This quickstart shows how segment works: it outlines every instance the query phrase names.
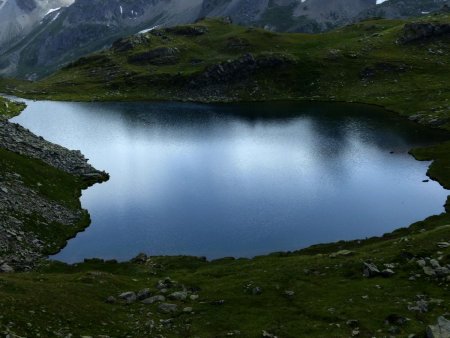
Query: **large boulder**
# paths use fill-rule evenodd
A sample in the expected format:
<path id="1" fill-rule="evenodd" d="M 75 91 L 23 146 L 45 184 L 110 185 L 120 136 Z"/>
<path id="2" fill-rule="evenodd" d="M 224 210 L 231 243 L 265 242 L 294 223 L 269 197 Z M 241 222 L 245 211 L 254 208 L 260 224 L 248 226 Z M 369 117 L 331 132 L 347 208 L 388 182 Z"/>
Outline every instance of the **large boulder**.
<path id="1" fill-rule="evenodd" d="M 439 317 L 436 325 L 431 325 L 427 327 L 427 338 L 450 338 L 450 321 L 445 318 L 441 316 L 442 317 Z"/>

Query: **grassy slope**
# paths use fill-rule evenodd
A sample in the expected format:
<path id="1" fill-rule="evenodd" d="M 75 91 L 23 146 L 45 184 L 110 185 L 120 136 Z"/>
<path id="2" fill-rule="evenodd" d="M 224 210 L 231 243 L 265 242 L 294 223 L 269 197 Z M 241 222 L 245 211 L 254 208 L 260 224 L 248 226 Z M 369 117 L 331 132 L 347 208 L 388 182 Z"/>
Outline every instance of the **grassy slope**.
<path id="1" fill-rule="evenodd" d="M 81 210 L 81 204 L 79 200 L 82 189 L 86 189 L 91 183 L 74 176 L 70 175 L 52 167 L 38 160 L 29 158 L 0 148 L 0 180 L 7 180 L 13 174 L 18 174 L 23 185 L 35 191 L 40 195 L 47 199 L 74 210 Z M 39 225 L 41 220 L 39 215 L 33 215 L 29 216 L 25 213 L 14 214 L 15 217 L 24 221 L 26 228 L 24 231 L 30 231 L 34 233 L 44 242 L 48 244 L 44 251 L 49 254 L 57 252 L 66 244 L 68 239 L 72 237 L 89 225 L 90 221 L 88 213 L 84 210 L 81 219 L 75 226 L 71 227 L 58 223 L 53 223 L 48 227 L 43 227 Z M 11 101 L 4 98 L 0 97 L 0 116 L 10 118 L 19 114 L 25 108 L 25 104 Z"/>
<path id="2" fill-rule="evenodd" d="M 74 210 L 81 210 L 81 204 L 79 200 L 81 194 L 81 190 L 87 188 L 87 184 L 82 179 L 68 174 L 49 166 L 41 161 L 29 158 L 0 148 L 0 177 L 11 177 L 10 173 L 20 175 L 20 178 L 24 185 L 49 200 L 54 201 L 58 204 Z M 28 215 L 25 213 L 18 213 L 13 216 L 23 221 L 25 225 L 24 231 L 33 233 L 46 244 L 44 248 L 44 254 L 51 254 L 57 252 L 66 245 L 68 239 L 73 237 L 79 232 L 86 228 L 90 223 L 90 219 L 87 212 L 83 211 L 80 221 L 74 226 L 69 226 L 59 223 L 52 223 L 48 226 L 42 226 L 43 219 L 38 215 Z"/>
<path id="3" fill-rule="evenodd" d="M 155 257 L 147 264 L 88 262 L 73 267 L 51 262 L 40 271 L 23 274 L 1 275 L 0 280 L 0 331 L 10 331 L 26 336 L 50 337 L 68 333 L 97 336 L 105 333 L 114 337 L 138 337 L 155 336 L 159 332 L 168 337 L 220 337 L 239 329 L 242 337 L 260 337 L 263 329 L 281 337 L 350 337 L 353 331 L 345 322 L 350 319 L 359 319 L 360 337 L 389 336 L 392 324 L 385 324 L 385 318 L 393 313 L 411 319 L 403 326 L 396 325 L 400 331 L 396 336 L 406 337 L 411 333 L 423 335 L 426 324 L 435 323 L 436 317 L 449 311 L 450 297 L 448 281 L 425 277 L 411 257 L 441 257 L 441 264 L 450 264 L 450 249 L 438 249 L 437 242 L 450 240 L 450 214 L 444 213 L 378 239 L 321 245 L 290 254 L 276 254 L 249 260 L 222 260 L 208 263 L 200 259 L 184 257 Z M 125 54 L 108 51 L 60 72 L 38 84 L 19 84 L 20 95 L 61 99 L 186 99 L 195 94 L 178 84 L 209 65 L 238 57 L 244 51 L 232 52 L 224 49 L 228 37 L 237 36 L 249 40 L 252 53 L 271 52 L 290 54 L 299 60 L 296 65 L 270 76 L 259 74 L 244 86 L 234 85 L 221 88 L 228 98 L 249 100 L 262 99 L 306 98 L 348 100 L 380 104 L 405 114 L 425 111 L 437 116 L 448 114 L 448 54 L 440 55 L 430 54 L 427 48 L 448 50 L 448 46 L 439 40 L 427 42 L 426 47 L 419 44 L 400 46 L 393 44 L 404 23 L 399 21 L 372 21 L 319 36 L 275 34 L 208 21 L 209 33 L 204 36 L 191 38 L 172 36 L 169 44 L 183 50 L 180 64 L 161 67 L 131 65 L 126 62 L 128 53 L 137 53 L 149 48 L 143 46 Z M 200 300 L 179 305 L 193 307 L 195 314 L 160 315 L 154 305 L 131 304 L 105 304 L 105 297 L 125 291 L 150 287 L 154 293 L 156 280 L 169 276 L 190 288 L 199 289 Z M 449 188 L 448 156 L 450 145 L 441 145 L 430 149 L 420 149 L 413 152 L 418 159 L 436 159 L 429 174 Z M 378 263 L 399 263 L 394 277 L 367 279 L 361 275 L 362 262 L 369 259 Z M 369 81 L 361 81 L 359 77 L 361 70 L 381 61 L 393 64 L 404 63 L 413 67 L 411 72 L 381 72 Z M 418 293 L 443 301 L 442 305 L 431 304 L 429 313 L 416 313 L 408 310 L 408 302 L 414 302 Z M 356 251 L 354 256 L 329 259 L 328 254 L 344 248 Z M 259 296 L 246 291 L 246 285 L 259 286 L 264 291 Z M 165 43 L 152 35 L 152 48 Z M 292 300 L 283 294 L 286 289 L 296 291 Z M 204 60 L 199 66 L 190 64 L 192 57 Z M 421 274 L 414 282 L 409 280 L 410 274 Z M 224 305 L 212 305 L 216 300 L 225 300 Z M 172 323 L 159 322 L 172 317 Z M 448 21 L 449 17 L 439 17 L 438 20 Z"/>
<path id="4" fill-rule="evenodd" d="M 13 102 L 2 97 L 0 97 L 0 117 L 2 116 L 8 118 L 10 118 L 19 114 L 25 107 L 25 105 L 21 103 Z"/>
<path id="5" fill-rule="evenodd" d="M 65 100 L 155 100 L 161 99 L 215 101 L 301 99 L 355 101 L 381 105 L 405 115 L 422 114 L 428 118 L 449 117 L 450 40 L 448 36 L 404 45 L 396 44 L 406 21 L 396 20 L 380 20 L 366 21 L 327 33 L 314 35 L 302 34 L 277 34 L 258 29 L 229 25 L 217 20 L 208 20 L 196 24 L 208 28 L 208 33 L 198 36 L 184 36 L 161 31 L 162 35 L 146 34 L 147 42 L 135 45 L 133 49 L 126 51 L 107 50 L 81 60 L 40 82 L 12 84 L 8 81 L 9 91 L 21 96 Z M 262 71 L 255 74 L 249 79 L 220 84 L 212 89 L 208 86 L 193 88 L 189 84 L 190 80 L 210 66 L 238 58 L 249 52 L 255 55 L 283 55 L 295 61 L 273 71 Z M 135 64 L 128 62 L 128 57 L 160 47 L 176 47 L 181 51 L 178 63 L 165 65 Z M 424 21 L 450 23 L 450 14 L 443 14 L 420 18 Z M 247 42 L 248 46 L 232 47 L 233 39 Z M 361 75 L 369 67 L 373 75 L 362 80 Z M 0 87 L 6 86 L 4 81 Z"/>
<path id="6" fill-rule="evenodd" d="M 95 336 L 106 334 L 115 337 L 153 337 L 160 333 L 167 337 L 223 337 L 237 329 L 243 337 L 260 337 L 263 330 L 284 337 L 349 337 L 353 329 L 345 323 L 352 319 L 359 320 L 360 337 L 384 337 L 396 325 L 402 338 L 414 333 L 421 337 L 427 323 L 433 323 L 437 317 L 449 311 L 450 297 L 448 281 L 426 278 L 416 263 L 407 259 L 412 256 L 421 257 L 443 257 L 441 262 L 450 264 L 450 249 L 438 249 L 435 243 L 450 239 L 449 215 L 445 214 L 414 225 L 408 230 L 401 230 L 385 238 L 362 242 L 340 243 L 310 248 L 302 252 L 261 257 L 251 260 L 221 260 L 208 263 L 200 259 L 185 257 L 154 257 L 146 265 L 92 261 L 72 267 L 53 263 L 38 272 L 23 274 L 3 275 L 0 279 L 0 310 L 4 331 L 10 322 L 9 330 L 18 334 L 33 337 L 38 333 L 46 337 L 56 336 L 55 332 Z M 194 314 L 161 315 L 156 305 L 132 304 L 106 304 L 105 299 L 111 295 L 117 296 L 120 292 L 149 288 L 157 294 L 156 281 L 167 276 L 197 291 L 200 297 L 197 301 L 176 302 L 181 307 L 193 306 Z M 399 263 L 395 276 L 388 278 L 377 277 L 369 279 L 362 276 L 362 263 L 366 260 L 372 260 L 380 266 L 384 263 Z M 426 295 L 427 299 L 442 299 L 442 304 L 432 303 L 427 314 L 408 311 L 408 305 L 415 303 L 419 294 Z M 328 258 L 328 254 L 345 247 L 356 251 L 353 257 Z M 405 325 L 385 324 L 385 319 L 392 314 L 410 318 Z M 257 286 L 262 288 L 262 294 L 253 295 L 251 289 Z M 284 295 L 286 289 L 296 293 L 291 299 Z M 408 280 L 412 274 L 421 274 L 415 281 Z M 159 321 L 173 318 L 173 322 L 164 324 Z M 213 304 L 219 300 L 225 300 L 223 305 Z M 152 319 L 156 327 L 151 329 Z"/>

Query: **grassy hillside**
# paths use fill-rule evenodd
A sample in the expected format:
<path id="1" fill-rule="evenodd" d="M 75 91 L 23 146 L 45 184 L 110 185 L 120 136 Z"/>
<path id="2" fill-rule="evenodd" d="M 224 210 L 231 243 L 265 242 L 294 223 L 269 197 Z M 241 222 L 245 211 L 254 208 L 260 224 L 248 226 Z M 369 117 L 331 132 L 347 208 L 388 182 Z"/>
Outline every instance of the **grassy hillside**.
<path id="1" fill-rule="evenodd" d="M 4 98 L 0 96 L 0 119 L 2 116 L 8 118 L 18 115 L 25 107 L 25 105 L 21 103 L 15 102 L 13 102 Z"/>
<path id="2" fill-rule="evenodd" d="M 404 43 L 398 42 L 408 34 L 405 24 L 413 22 L 426 22 L 436 26 L 450 25 L 450 14 L 440 14 L 407 21 L 397 20 L 368 20 L 327 33 L 314 35 L 300 34 L 279 34 L 257 29 L 231 25 L 219 20 L 208 20 L 192 25 L 141 34 L 116 42 L 111 49 L 81 59 L 42 81 L 35 83 L 20 83 L 2 82 L 1 87 L 20 96 L 66 100 L 176 100 L 219 101 L 300 99 L 355 101 L 381 105 L 405 115 L 409 115 L 422 122 L 448 128 L 450 89 L 450 34 L 428 36 Z"/>
<path id="3" fill-rule="evenodd" d="M 145 257 L 134 263 L 105 262 L 93 260 L 74 266 L 52 263 L 33 273 L 1 275 L 0 280 L 0 332 L 9 332 L 28 337 L 67 337 L 70 333 L 74 336 L 109 337 L 326 337 L 390 337 L 424 337 L 426 326 L 436 322 L 437 317 L 449 312 L 450 297 L 448 276 L 428 276 L 420 265 L 423 257 L 427 266 L 431 266 L 430 259 L 436 259 L 442 267 L 450 263 L 450 248 L 441 248 L 438 243 L 450 240 L 449 215 L 443 214 L 381 238 L 313 247 L 296 253 L 275 254 L 253 259 L 226 259 L 210 262 L 195 257 Z M 162 313 L 160 302 L 145 304 L 139 301 L 126 302 L 118 297 L 125 292 L 136 292 L 148 288 L 151 295 L 165 295 L 167 303 L 178 306 L 172 313 Z M 390 277 L 377 276 L 370 278 L 363 276 L 363 262 L 374 262 L 379 269 L 391 268 L 395 273 Z M 176 282 L 157 287 L 158 281 L 167 277 Z M 181 290 L 177 300 L 170 299 L 168 295 Z"/>

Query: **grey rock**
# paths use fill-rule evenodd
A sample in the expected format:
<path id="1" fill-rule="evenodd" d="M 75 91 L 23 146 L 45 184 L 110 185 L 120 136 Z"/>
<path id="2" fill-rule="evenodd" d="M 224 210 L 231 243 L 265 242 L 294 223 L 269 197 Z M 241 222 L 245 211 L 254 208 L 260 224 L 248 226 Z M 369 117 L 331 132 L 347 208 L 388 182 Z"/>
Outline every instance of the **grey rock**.
<path id="1" fill-rule="evenodd" d="M 149 298 L 151 294 L 150 289 L 147 288 L 139 291 L 138 290 L 137 296 L 136 294 L 137 300 L 143 300 Z"/>
<path id="2" fill-rule="evenodd" d="M 176 313 L 178 310 L 178 306 L 175 304 L 163 303 L 158 306 L 158 311 L 162 313 L 167 314 Z"/>
<path id="3" fill-rule="evenodd" d="M 431 259 L 430 261 L 430 265 L 434 268 L 438 268 L 440 267 L 440 263 L 435 259 Z"/>
<path id="4" fill-rule="evenodd" d="M 7 264 L 5 263 L 0 266 L 0 273 L 10 273 L 14 272 L 14 269 L 10 266 Z"/>
<path id="5" fill-rule="evenodd" d="M 178 291 L 173 293 L 168 296 L 169 299 L 182 301 L 186 300 L 188 296 L 187 292 L 183 291 Z"/>
<path id="6" fill-rule="evenodd" d="M 262 294 L 263 291 L 262 288 L 257 286 L 258 287 L 254 287 L 252 290 L 252 294 L 254 295 L 258 295 Z"/>
<path id="7" fill-rule="evenodd" d="M 441 242 L 437 243 L 437 245 L 439 248 L 444 249 L 450 247 L 450 243 L 448 242 Z"/>
<path id="8" fill-rule="evenodd" d="M 141 253 L 139 254 L 131 260 L 131 262 L 139 264 L 143 264 L 147 262 L 149 258 L 145 253 Z"/>
<path id="9" fill-rule="evenodd" d="M 132 303 L 136 301 L 137 299 L 136 293 L 131 291 L 127 291 L 129 292 L 125 292 L 119 295 L 119 298 L 127 302 L 128 303 Z"/>
<path id="10" fill-rule="evenodd" d="M 426 266 L 423 267 L 423 272 L 428 276 L 435 276 L 436 274 L 435 270 L 432 267 Z"/>
<path id="11" fill-rule="evenodd" d="M 291 290 L 285 290 L 284 293 L 285 296 L 289 298 L 291 298 L 295 296 L 295 292 Z"/>
<path id="12" fill-rule="evenodd" d="M 195 301 L 199 299 L 199 295 L 195 294 L 189 296 L 190 300 Z"/>
<path id="13" fill-rule="evenodd" d="M 169 289 L 173 287 L 173 286 L 177 284 L 175 281 L 173 281 L 170 277 L 166 277 L 163 279 L 158 281 L 157 285 L 156 286 L 159 290 L 164 289 Z"/>
<path id="14" fill-rule="evenodd" d="M 445 318 L 441 316 L 442 317 L 439 317 L 436 325 L 431 325 L 427 327 L 427 338 L 450 338 L 450 321 Z"/>
<path id="15" fill-rule="evenodd" d="M 428 308 L 429 304 L 426 300 L 422 299 L 421 299 L 417 301 L 416 302 L 414 305 L 409 305 L 407 310 L 415 312 L 424 313 L 428 312 Z"/>
<path id="16" fill-rule="evenodd" d="M 423 259 L 419 259 L 418 261 L 417 259 L 417 264 L 421 267 L 425 267 L 426 265 L 426 261 Z"/>
<path id="17" fill-rule="evenodd" d="M 163 302 L 167 299 L 164 296 L 160 295 L 155 295 L 157 296 L 150 297 L 141 301 L 143 302 L 141 303 L 146 304 L 152 304 L 158 302 Z"/>
<path id="18" fill-rule="evenodd" d="M 363 275 L 368 278 L 374 277 L 380 275 L 380 271 L 376 265 L 372 263 L 364 262 L 363 265 Z"/>
<path id="19" fill-rule="evenodd" d="M 330 258 L 336 258 L 342 256 L 350 256 L 354 254 L 354 252 L 349 250 L 342 250 L 335 252 L 329 255 Z"/>

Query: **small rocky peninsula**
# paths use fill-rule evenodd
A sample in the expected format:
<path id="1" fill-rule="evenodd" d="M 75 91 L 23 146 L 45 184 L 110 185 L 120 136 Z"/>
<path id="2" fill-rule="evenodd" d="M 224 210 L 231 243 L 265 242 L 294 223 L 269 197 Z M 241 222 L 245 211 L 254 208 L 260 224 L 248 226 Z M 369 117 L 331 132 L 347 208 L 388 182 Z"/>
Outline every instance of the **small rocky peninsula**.
<path id="1" fill-rule="evenodd" d="M 57 227 L 74 228 L 68 232 L 73 236 L 73 231 L 79 228 L 81 223 L 86 226 L 88 222 L 87 212 L 78 207 L 75 208 L 67 203 L 42 193 L 43 185 L 39 180 L 38 171 L 35 178 L 36 182 L 30 182 L 30 178 L 20 173 L 29 170 L 26 166 L 34 165 L 34 161 L 41 162 L 64 173 L 74 176 L 80 183 L 83 189 L 97 182 L 102 182 L 108 180 L 108 175 L 93 168 L 79 151 L 72 151 L 58 145 L 53 144 L 34 134 L 17 124 L 9 122 L 6 118 L 0 116 L 0 148 L 3 153 L 1 157 L 0 198 L 0 272 L 9 272 L 17 270 L 30 270 L 38 260 L 58 249 L 57 244 L 51 241 L 51 236 L 43 236 L 42 228 L 35 232 L 36 227 L 44 228 L 46 233 Z M 19 168 L 12 162 L 8 162 L 8 156 L 14 156 L 21 159 L 30 159 L 30 163 L 25 162 L 25 169 Z"/>

